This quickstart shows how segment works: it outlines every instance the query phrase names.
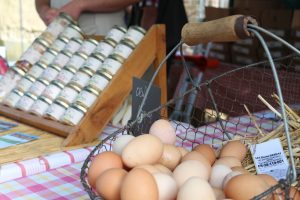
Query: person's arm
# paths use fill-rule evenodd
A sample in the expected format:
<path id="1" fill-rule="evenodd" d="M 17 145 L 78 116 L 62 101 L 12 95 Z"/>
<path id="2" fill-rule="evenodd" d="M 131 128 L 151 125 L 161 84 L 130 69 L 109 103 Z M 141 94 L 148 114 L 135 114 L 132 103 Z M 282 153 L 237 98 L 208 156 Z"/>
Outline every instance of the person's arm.
<path id="1" fill-rule="evenodd" d="M 35 6 L 38 13 L 40 17 L 47 26 L 59 13 L 60 12 L 56 9 L 50 8 L 50 0 L 35 0 Z"/>
<path id="2" fill-rule="evenodd" d="M 73 0 L 67 4 L 60 9 L 61 12 L 65 12 L 72 16 L 74 20 L 77 20 L 81 12 L 112 12 L 124 9 L 129 5 L 139 2 L 141 0 Z"/>

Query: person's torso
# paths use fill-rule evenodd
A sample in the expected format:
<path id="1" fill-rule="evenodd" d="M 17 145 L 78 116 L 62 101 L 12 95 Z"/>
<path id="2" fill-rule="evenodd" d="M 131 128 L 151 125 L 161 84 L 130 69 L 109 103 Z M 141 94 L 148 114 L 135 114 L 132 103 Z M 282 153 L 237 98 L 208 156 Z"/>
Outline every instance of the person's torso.
<path id="1" fill-rule="evenodd" d="M 80 27 L 86 35 L 106 35 L 109 30 L 115 25 L 126 26 L 124 17 L 125 13 L 123 10 L 121 11 L 106 13 L 82 13 L 79 18 L 78 21 Z M 72 0 L 51 0 L 49 5 L 53 8 L 60 8 Z"/>

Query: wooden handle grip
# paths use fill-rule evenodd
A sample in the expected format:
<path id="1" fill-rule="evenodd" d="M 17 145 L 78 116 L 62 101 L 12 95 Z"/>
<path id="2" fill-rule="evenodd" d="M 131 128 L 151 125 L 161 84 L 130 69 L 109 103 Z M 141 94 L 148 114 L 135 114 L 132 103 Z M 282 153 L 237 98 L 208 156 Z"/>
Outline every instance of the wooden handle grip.
<path id="1" fill-rule="evenodd" d="M 191 46 L 196 45 L 201 43 L 216 42 L 229 42 L 247 38 L 251 36 L 251 35 L 247 29 L 247 24 L 257 24 L 256 20 L 252 17 L 240 15 L 234 15 L 223 18 L 206 22 L 200 23 L 188 23 L 184 25 L 181 32 L 182 40 L 186 44 Z"/>

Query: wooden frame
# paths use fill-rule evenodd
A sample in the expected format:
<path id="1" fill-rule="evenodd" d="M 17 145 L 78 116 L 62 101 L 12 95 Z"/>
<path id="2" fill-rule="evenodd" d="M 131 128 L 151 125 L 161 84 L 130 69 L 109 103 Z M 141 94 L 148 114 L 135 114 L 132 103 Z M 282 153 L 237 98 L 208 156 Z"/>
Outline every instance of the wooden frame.
<path id="1" fill-rule="evenodd" d="M 96 102 L 89 110 L 78 125 L 74 126 L 65 125 L 59 122 L 46 119 L 12 108 L 0 105 L 0 114 L 4 116 L 12 119 L 57 135 L 65 137 L 63 146 L 71 146 L 88 143 L 94 141 L 99 135 L 113 116 L 118 110 L 131 91 L 132 87 L 132 77 L 136 77 L 140 78 L 153 63 L 154 68 L 156 69 L 165 56 L 166 52 L 165 39 L 165 29 L 164 25 L 153 25 L 140 43 L 135 49 L 117 73 L 110 82 L 106 89 L 101 93 Z M 166 74 L 166 66 L 163 66 L 155 80 L 155 84 L 161 88 L 161 102 L 163 103 L 167 102 Z"/>

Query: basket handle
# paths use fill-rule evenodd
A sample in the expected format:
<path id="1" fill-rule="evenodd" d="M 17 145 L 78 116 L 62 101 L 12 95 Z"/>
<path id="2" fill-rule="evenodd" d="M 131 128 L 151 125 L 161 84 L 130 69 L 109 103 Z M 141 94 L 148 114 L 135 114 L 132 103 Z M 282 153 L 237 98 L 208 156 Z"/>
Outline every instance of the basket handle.
<path id="1" fill-rule="evenodd" d="M 239 15 L 230 16 L 214 20 L 201 23 L 189 23 L 185 24 L 183 28 L 181 33 L 182 41 L 188 45 L 193 46 L 201 43 L 216 42 L 232 42 L 241 39 L 245 39 L 253 35 L 247 30 L 247 24 L 253 24 L 258 25 L 255 19 L 249 16 Z"/>

